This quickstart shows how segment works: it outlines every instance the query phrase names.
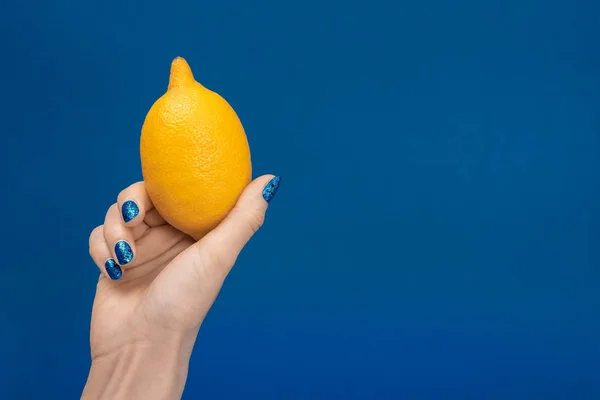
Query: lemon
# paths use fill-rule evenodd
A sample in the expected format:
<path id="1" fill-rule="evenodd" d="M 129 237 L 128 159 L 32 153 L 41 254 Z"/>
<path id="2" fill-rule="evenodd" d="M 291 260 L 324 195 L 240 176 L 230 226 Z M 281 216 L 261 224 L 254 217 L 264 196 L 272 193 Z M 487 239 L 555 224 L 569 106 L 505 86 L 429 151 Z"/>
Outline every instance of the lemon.
<path id="1" fill-rule="evenodd" d="M 196 81 L 188 64 L 183 58 L 179 57 L 172 62 L 167 92 L 153 104 L 146 116 L 141 132 L 140 151 L 143 176 L 148 193 L 156 209 L 169 224 L 198 240 L 219 224 L 233 207 L 242 191 L 251 180 L 252 172 L 250 151 L 244 128 L 236 113 L 226 100 L 218 94 L 206 88 Z"/>

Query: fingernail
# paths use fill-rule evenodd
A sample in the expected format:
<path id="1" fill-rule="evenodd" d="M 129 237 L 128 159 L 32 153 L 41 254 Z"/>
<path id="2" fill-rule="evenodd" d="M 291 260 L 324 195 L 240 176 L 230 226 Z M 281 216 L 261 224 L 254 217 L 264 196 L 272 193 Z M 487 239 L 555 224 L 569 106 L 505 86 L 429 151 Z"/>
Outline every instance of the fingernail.
<path id="1" fill-rule="evenodd" d="M 112 280 L 119 280 L 122 276 L 122 270 L 119 265 L 116 264 L 115 260 L 111 258 L 106 261 L 104 265 L 107 273 Z"/>
<path id="2" fill-rule="evenodd" d="M 129 200 L 125 202 L 124 202 L 122 206 L 122 216 L 125 223 L 126 223 L 134 219 L 139 213 L 139 208 L 137 204 L 133 201 Z"/>
<path id="3" fill-rule="evenodd" d="M 118 264 L 122 266 L 127 264 L 131 262 L 134 256 L 131 246 L 125 241 L 118 241 L 115 246 L 115 253 L 117 257 Z"/>
<path id="4" fill-rule="evenodd" d="M 268 203 L 271 201 L 276 194 L 281 181 L 281 177 L 277 176 L 278 177 L 275 177 L 267 184 L 263 190 L 262 195 L 265 201 Z"/>

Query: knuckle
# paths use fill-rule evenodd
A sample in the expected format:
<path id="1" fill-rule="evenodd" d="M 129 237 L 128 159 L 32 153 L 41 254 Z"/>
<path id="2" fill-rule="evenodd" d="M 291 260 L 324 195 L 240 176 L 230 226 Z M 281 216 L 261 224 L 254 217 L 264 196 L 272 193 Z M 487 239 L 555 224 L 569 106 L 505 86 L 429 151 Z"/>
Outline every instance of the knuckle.
<path id="1" fill-rule="evenodd" d="M 105 217 L 104 226 L 104 235 L 105 237 L 117 234 L 121 234 L 123 230 L 121 226 L 122 216 L 121 218 L 120 212 L 118 208 L 118 204 L 116 203 L 111 205 L 108 210 Z"/>
<path id="2" fill-rule="evenodd" d="M 257 212 L 253 212 L 250 216 L 250 224 L 253 231 L 254 232 L 258 231 L 263 225 L 265 220 L 265 216 L 263 213 Z"/>
<path id="3" fill-rule="evenodd" d="M 93 229 L 90 234 L 89 239 L 89 241 L 90 249 L 94 243 L 103 238 L 103 231 L 104 227 L 105 226 L 101 225 Z"/>
<path id="4" fill-rule="evenodd" d="M 137 202 L 138 200 L 145 191 L 146 193 L 145 184 L 142 180 L 138 182 L 134 183 L 120 192 L 117 198 L 117 203 L 122 204 L 126 201 L 135 198 Z"/>
<path id="5" fill-rule="evenodd" d="M 118 212 L 118 207 L 117 203 L 113 203 L 108 209 L 106 213 L 104 222 L 105 228 L 104 230 L 106 231 L 106 228 L 110 226 L 113 219 L 114 221 L 114 216 L 119 213 Z"/>
<path id="6" fill-rule="evenodd" d="M 125 189 L 118 194 L 117 198 L 117 202 L 118 204 L 122 204 L 126 199 L 127 195 L 127 189 Z"/>
<path id="7" fill-rule="evenodd" d="M 93 243 L 89 245 L 89 256 L 95 261 L 97 260 L 100 253 L 99 249 L 98 248 L 99 246 Z"/>
<path id="8" fill-rule="evenodd" d="M 248 226 L 252 233 L 256 233 L 263 225 L 265 220 L 265 214 L 258 211 L 248 210 L 243 210 L 239 209 L 238 211 L 241 215 L 243 220 Z"/>
<path id="9" fill-rule="evenodd" d="M 126 188 L 121 191 L 117 197 L 119 205 L 123 202 L 134 193 L 139 190 L 140 184 L 144 183 L 142 182 L 137 182 L 133 184 L 132 184 Z"/>
<path id="10" fill-rule="evenodd" d="M 118 203 L 113 203 L 109 208 L 107 211 L 107 215 L 118 210 Z"/>

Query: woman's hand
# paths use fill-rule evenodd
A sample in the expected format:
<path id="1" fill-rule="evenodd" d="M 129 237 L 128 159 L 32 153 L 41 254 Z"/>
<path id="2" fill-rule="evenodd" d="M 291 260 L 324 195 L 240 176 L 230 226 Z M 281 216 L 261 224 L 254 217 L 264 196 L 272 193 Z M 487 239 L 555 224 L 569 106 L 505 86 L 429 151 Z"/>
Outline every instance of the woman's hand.
<path id="1" fill-rule="evenodd" d="M 135 183 L 119 194 L 117 203 L 109 208 L 104 223 L 92 231 L 89 242 L 91 256 L 101 271 L 92 312 L 91 335 L 92 368 L 82 398 L 87 399 L 180 399 L 185 382 L 190 354 L 200 326 L 242 248 L 263 223 L 268 203 L 276 193 L 281 178 L 266 175 L 256 179 L 243 192 L 234 208 L 222 223 L 198 242 L 169 225 L 154 208 L 142 182 Z"/>

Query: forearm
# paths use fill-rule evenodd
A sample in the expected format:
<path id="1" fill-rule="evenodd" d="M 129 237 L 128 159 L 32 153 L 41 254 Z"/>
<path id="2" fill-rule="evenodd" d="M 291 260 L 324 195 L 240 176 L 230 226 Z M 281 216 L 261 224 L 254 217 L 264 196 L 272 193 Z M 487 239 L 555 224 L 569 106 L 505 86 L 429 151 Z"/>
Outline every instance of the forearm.
<path id="1" fill-rule="evenodd" d="M 87 382 L 82 395 L 82 400 L 102 400 L 109 399 L 113 400 L 128 399 L 161 400 L 175 400 L 181 398 L 187 377 L 189 360 L 189 354 L 178 345 L 161 346 L 145 344 L 137 344 L 120 350 L 114 354 L 105 355 L 96 359 L 92 364 Z"/>

